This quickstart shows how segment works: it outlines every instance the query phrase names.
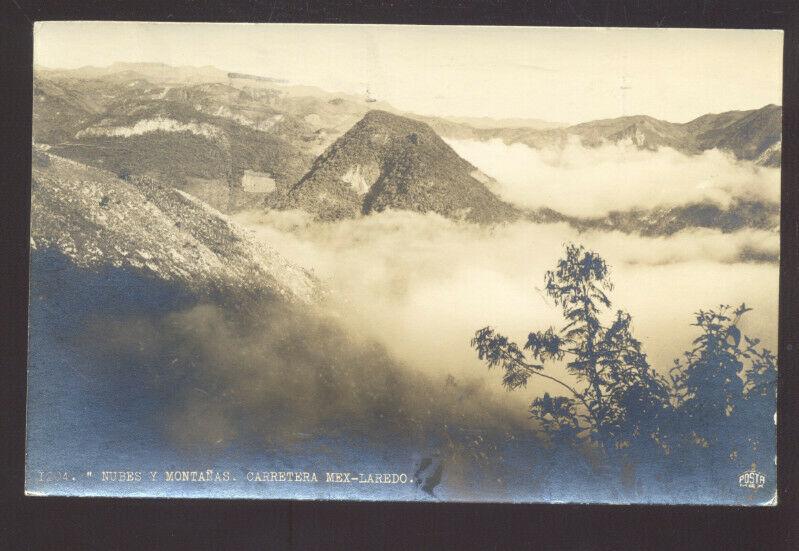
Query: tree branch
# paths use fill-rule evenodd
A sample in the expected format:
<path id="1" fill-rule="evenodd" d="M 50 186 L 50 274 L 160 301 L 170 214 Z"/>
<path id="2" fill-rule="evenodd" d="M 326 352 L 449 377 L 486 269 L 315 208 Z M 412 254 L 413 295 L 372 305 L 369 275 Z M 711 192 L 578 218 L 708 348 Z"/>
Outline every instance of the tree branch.
<path id="1" fill-rule="evenodd" d="M 526 370 L 531 375 L 536 375 L 550 380 L 560 385 L 569 390 L 571 394 L 585 406 L 596 422 L 597 421 L 595 417 L 592 409 L 580 393 L 573 387 L 555 377 L 545 374 L 540 370 L 535 369 L 535 367 L 531 365 L 511 357 L 507 352 L 503 350 L 503 357 L 510 362 Z"/>

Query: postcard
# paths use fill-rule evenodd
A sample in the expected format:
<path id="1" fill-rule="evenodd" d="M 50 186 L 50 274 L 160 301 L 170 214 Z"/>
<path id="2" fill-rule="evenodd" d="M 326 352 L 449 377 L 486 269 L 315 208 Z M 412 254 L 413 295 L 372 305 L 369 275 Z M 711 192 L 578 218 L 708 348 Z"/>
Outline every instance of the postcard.
<path id="1" fill-rule="evenodd" d="M 478 502 L 619 503 L 772 505 L 776 503 L 776 416 L 783 33 L 771 30 L 94 22 L 39 22 L 34 33 L 26 491 L 28 495 Z"/>

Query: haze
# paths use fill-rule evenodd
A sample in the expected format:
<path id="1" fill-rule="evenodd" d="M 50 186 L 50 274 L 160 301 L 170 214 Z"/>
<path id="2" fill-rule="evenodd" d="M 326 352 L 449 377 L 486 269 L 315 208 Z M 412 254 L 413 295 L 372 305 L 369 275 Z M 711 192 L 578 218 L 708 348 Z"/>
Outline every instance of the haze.
<path id="1" fill-rule="evenodd" d="M 159 62 L 173 65 L 214 66 L 222 69 L 287 79 L 292 83 L 314 85 L 328 90 L 371 95 L 404 110 L 426 115 L 508 118 L 531 118 L 567 123 L 637 114 L 645 114 L 673 122 L 684 122 L 707 113 L 756 108 L 781 102 L 782 31 L 766 30 L 548 28 L 502 27 L 176 23 L 110 22 L 37 22 L 35 28 L 35 65 L 53 68 L 75 68 L 88 65 L 106 66 L 116 62 Z"/>

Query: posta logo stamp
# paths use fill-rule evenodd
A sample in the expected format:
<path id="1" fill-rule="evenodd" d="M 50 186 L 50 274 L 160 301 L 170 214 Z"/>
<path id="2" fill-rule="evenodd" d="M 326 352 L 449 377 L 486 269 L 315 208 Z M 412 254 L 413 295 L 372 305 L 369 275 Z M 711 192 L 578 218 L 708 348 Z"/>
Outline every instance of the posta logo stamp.
<path id="1" fill-rule="evenodd" d="M 739 474 L 738 481 L 739 487 L 750 489 L 759 489 L 764 487 L 765 483 L 765 475 L 757 470 L 756 464 L 752 464 L 751 468 L 740 475 Z"/>

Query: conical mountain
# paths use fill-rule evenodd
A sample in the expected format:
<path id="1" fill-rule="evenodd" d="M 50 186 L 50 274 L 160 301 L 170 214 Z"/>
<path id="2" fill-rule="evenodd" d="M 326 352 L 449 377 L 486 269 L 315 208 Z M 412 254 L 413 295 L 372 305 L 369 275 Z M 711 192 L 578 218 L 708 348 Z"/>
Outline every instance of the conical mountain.
<path id="1" fill-rule="evenodd" d="M 324 221 L 347 218 L 390 209 L 410 210 L 418 212 L 434 212 L 449 218 L 480 223 L 493 223 L 516 219 L 519 213 L 515 208 L 499 199 L 486 185 L 491 180 L 462 158 L 425 123 L 377 110 L 368 113 L 319 157 L 310 170 L 289 192 L 289 205 L 315 214 Z"/>

